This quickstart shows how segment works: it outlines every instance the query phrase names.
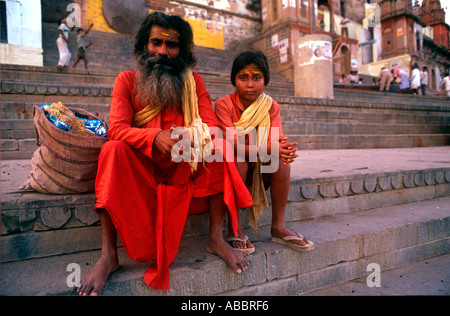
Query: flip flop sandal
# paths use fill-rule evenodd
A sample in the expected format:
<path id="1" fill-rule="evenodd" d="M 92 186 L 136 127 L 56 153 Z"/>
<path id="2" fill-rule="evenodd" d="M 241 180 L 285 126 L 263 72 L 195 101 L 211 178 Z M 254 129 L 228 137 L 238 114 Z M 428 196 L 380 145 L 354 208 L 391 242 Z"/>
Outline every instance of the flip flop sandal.
<path id="1" fill-rule="evenodd" d="M 293 240 L 304 241 L 304 236 L 296 232 L 297 236 L 288 236 L 281 238 L 273 237 L 270 241 L 277 243 L 287 246 L 295 250 L 302 251 L 306 251 L 313 250 L 314 248 L 314 242 L 310 241 L 309 241 L 303 246 L 301 246 L 297 244 L 290 242 Z"/>
<path id="2" fill-rule="evenodd" d="M 242 242 L 246 244 L 249 239 L 249 238 L 246 234 L 243 239 L 238 237 L 230 237 L 225 240 L 229 243 L 236 241 Z M 245 254 L 251 254 L 255 251 L 255 247 L 249 248 L 251 247 L 245 248 L 237 248 L 233 247 L 233 249 L 235 249 L 244 253 Z"/>

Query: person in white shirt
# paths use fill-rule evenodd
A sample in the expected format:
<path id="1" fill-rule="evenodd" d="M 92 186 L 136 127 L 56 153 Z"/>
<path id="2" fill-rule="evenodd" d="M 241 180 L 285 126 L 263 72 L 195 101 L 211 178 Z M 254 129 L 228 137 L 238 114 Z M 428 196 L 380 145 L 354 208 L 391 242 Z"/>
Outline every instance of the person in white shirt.
<path id="1" fill-rule="evenodd" d="M 446 92 L 448 98 L 450 98 L 450 79 L 448 73 L 447 73 L 443 80 L 442 86 L 443 90 L 444 88 Z"/>
<path id="2" fill-rule="evenodd" d="M 421 73 L 420 79 L 421 83 L 421 87 L 422 95 L 425 96 L 426 94 L 426 88 L 428 84 L 428 73 L 427 68 L 428 67 L 424 66 Z"/>
<path id="3" fill-rule="evenodd" d="M 58 47 L 59 53 L 59 59 L 58 63 L 56 67 L 60 69 L 64 69 L 64 68 L 69 66 L 70 58 L 71 60 L 71 55 L 70 51 L 68 47 L 69 39 L 69 34 L 70 30 L 68 26 L 67 27 L 67 23 L 66 19 L 62 19 L 58 29 L 59 36 L 56 42 Z"/>
<path id="4" fill-rule="evenodd" d="M 418 65 L 419 64 L 415 63 L 412 68 L 413 68 L 412 73 L 410 79 L 411 86 L 411 90 L 417 95 L 418 95 L 418 90 L 420 86 L 420 70 L 418 69 Z"/>

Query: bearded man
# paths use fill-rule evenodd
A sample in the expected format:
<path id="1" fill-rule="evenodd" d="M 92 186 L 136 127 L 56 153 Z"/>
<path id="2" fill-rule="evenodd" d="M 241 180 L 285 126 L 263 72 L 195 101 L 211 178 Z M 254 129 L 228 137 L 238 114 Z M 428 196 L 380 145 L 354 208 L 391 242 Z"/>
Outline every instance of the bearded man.
<path id="1" fill-rule="evenodd" d="M 96 201 L 95 209 L 100 215 L 102 230 L 102 255 L 89 274 L 84 277 L 78 289 L 80 295 L 99 295 L 109 275 L 119 265 L 116 246 L 117 232 L 128 256 L 139 262 L 153 261 L 144 274 L 144 279 L 148 286 L 158 290 L 169 290 L 169 266 L 176 257 L 187 215 L 206 211 L 210 212 L 210 226 L 206 250 L 222 257 L 234 272 L 241 273 L 249 266 L 245 254 L 234 249 L 223 239 L 223 221 L 228 210 L 237 236 L 237 207 L 249 207 L 253 202 L 233 163 L 217 161 L 198 163 L 197 149 L 202 149 L 211 144 L 219 151 L 225 152 L 226 141 L 211 134 L 210 128 L 219 126 L 209 96 L 200 75 L 191 70 L 195 63 L 193 53 L 193 35 L 189 24 L 178 16 L 168 16 L 158 11 L 148 15 L 137 34 L 134 52 L 137 59 L 138 70 L 121 72 L 114 83 L 110 113 L 109 141 L 101 148 L 96 185 Z M 176 147 L 181 138 L 189 139 L 190 148 Z M 180 127 L 184 127 L 182 135 L 173 140 L 173 132 Z M 186 153 L 191 158 L 177 163 L 175 157 Z M 196 135 L 202 135 L 200 140 Z"/>

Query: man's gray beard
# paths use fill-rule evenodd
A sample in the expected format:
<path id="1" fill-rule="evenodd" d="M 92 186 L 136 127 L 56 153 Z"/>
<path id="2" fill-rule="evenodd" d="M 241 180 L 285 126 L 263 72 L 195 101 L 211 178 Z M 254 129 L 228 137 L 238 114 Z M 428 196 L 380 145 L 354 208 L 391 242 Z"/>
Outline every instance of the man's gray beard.
<path id="1" fill-rule="evenodd" d="M 156 68 L 150 71 L 143 69 L 137 69 L 136 87 L 137 97 L 142 106 L 146 106 L 150 104 L 155 105 L 159 105 L 165 108 L 179 104 L 181 100 L 183 82 L 182 79 L 182 74 L 176 75 L 170 73 L 164 70 L 164 66 L 157 66 Z"/>

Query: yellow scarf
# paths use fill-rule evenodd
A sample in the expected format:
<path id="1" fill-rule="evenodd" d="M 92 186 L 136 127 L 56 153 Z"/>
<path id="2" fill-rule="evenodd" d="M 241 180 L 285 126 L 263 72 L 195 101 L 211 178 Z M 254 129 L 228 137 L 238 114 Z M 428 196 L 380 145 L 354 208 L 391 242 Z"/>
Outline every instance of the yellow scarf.
<path id="1" fill-rule="evenodd" d="M 210 131 L 207 124 L 203 123 L 198 111 L 198 100 L 196 92 L 196 84 L 191 70 L 187 70 L 184 77 L 184 81 L 182 91 L 182 109 L 184 117 L 184 125 L 189 132 L 191 141 L 196 144 L 195 148 L 191 148 L 191 155 L 194 159 L 190 160 L 191 171 L 193 172 L 197 170 L 197 163 L 201 160 L 203 152 L 211 152 L 212 146 Z M 136 127 L 141 126 L 150 121 L 162 110 L 162 106 L 157 106 L 149 105 L 140 111 L 134 114 L 132 121 L 131 126 Z"/>
<path id="2" fill-rule="evenodd" d="M 269 111 L 272 105 L 272 98 L 263 93 L 242 113 L 240 120 L 234 123 L 238 136 L 244 135 L 250 132 L 253 128 L 257 128 L 257 145 L 267 144 L 270 125 L 270 118 Z M 258 156 L 256 167 L 253 173 L 251 192 L 254 203 L 250 208 L 249 217 L 249 225 L 256 230 L 257 228 L 257 219 L 261 216 L 264 209 L 268 207 L 268 201 L 265 192 L 261 169 L 261 162 Z"/>

